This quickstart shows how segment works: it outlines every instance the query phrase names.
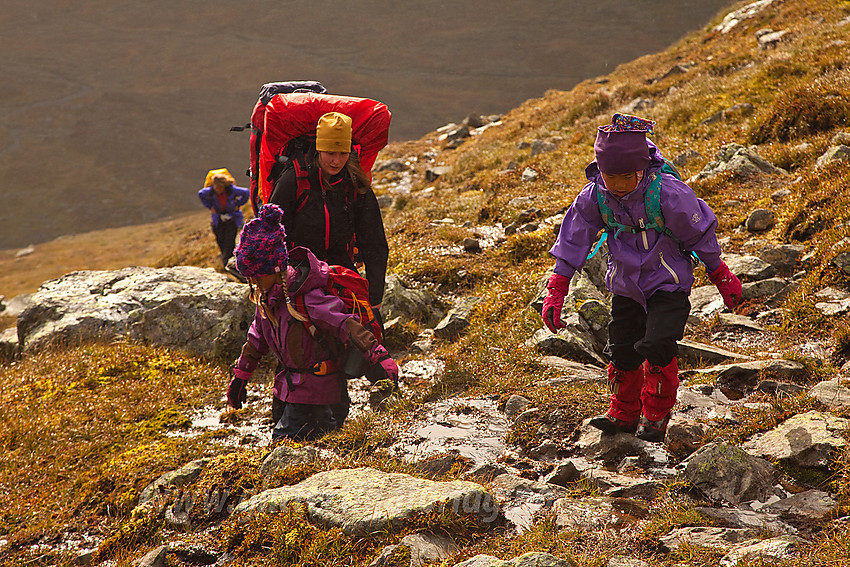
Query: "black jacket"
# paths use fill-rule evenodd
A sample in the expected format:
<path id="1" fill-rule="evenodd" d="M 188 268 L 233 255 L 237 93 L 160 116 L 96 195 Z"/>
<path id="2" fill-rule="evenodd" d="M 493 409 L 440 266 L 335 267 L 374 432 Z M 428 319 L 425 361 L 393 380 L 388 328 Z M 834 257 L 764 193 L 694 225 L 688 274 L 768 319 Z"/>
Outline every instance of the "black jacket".
<path id="1" fill-rule="evenodd" d="M 354 269 L 354 264 L 348 251 L 354 237 L 360 257 L 365 266 L 370 292 L 371 305 L 380 305 L 383 296 L 388 258 L 388 246 L 380 210 L 375 195 L 371 190 L 364 194 L 355 194 L 351 179 L 345 169 L 331 180 L 332 188 L 323 197 L 319 177 L 318 166 L 310 164 L 309 171 L 310 190 L 302 210 L 296 212 L 297 183 L 294 167 L 287 167 L 276 180 L 269 202 L 281 206 L 289 246 L 303 246 L 309 249 L 320 259 L 332 265 L 341 265 Z M 325 205 L 329 219 L 329 234 L 326 235 Z"/>

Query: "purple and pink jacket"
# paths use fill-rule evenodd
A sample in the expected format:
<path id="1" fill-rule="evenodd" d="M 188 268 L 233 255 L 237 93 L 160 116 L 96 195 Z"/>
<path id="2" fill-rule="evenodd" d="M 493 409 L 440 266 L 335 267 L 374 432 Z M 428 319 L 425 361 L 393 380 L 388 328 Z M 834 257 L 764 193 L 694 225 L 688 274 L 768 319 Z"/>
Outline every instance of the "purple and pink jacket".
<path id="1" fill-rule="evenodd" d="M 257 308 L 254 320 L 248 331 L 246 344 L 236 365 L 235 374 L 240 378 L 249 379 L 263 356 L 271 350 L 286 369 L 307 369 L 326 358 L 325 349 L 288 310 L 282 286 L 278 284 L 272 287 L 267 294 L 269 307 L 276 322 L 276 326 Z M 326 293 L 323 289 L 329 277 L 329 264 L 317 259 L 312 253 L 308 253 L 310 268 L 302 282 L 297 280 L 290 271 L 287 275 L 287 286 L 291 295 L 302 293 L 311 322 L 320 330 L 344 343 L 349 343 L 351 339 L 345 322 L 357 316 L 346 312 L 343 302 L 337 297 Z M 273 393 L 278 399 L 293 403 L 321 405 L 338 403 L 340 399 L 340 374 L 336 372 L 319 376 L 306 372 L 285 370 L 276 375 Z M 256 355 L 249 354 L 252 349 Z M 246 348 L 249 344 L 253 349 Z"/>
<path id="2" fill-rule="evenodd" d="M 616 239 L 612 233 L 606 241 L 609 251 L 605 283 L 612 293 L 630 298 L 646 307 L 647 299 L 657 291 L 690 293 L 694 281 L 692 261 L 680 248 L 696 252 L 709 274 L 719 267 L 721 251 L 716 236 L 717 219 L 710 207 L 683 182 L 668 174 L 662 174 L 660 204 L 666 225 L 681 242 L 681 246 L 672 238 L 653 229 L 637 232 L 622 231 Z M 655 174 L 664 164 L 663 156 L 655 145 L 648 141 L 651 163 L 635 190 L 620 198 L 607 190 L 595 161 L 586 168 L 586 176 L 589 182 L 578 195 L 566 213 L 556 241 L 550 252 L 556 259 L 555 273 L 570 278 L 584 266 L 588 254 L 600 230 L 606 228 L 597 201 L 597 191 L 601 191 L 617 222 L 632 227 L 650 223 L 645 206 L 645 193 Z"/>

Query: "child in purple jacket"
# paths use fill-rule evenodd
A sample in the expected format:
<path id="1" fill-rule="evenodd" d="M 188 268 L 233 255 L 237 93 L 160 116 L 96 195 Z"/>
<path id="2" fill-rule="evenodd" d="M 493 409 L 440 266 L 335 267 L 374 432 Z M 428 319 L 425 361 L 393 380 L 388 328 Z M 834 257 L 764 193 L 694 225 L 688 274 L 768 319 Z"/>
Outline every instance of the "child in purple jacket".
<path id="1" fill-rule="evenodd" d="M 596 160 L 586 168 L 587 183 L 567 211 L 555 244 L 549 252 L 556 258 L 554 273 L 549 280 L 542 312 L 544 323 L 553 332 L 565 327 L 560 315 L 572 276 L 582 268 L 599 231 L 606 228 L 597 198 L 600 192 L 616 221 L 625 229 L 614 231 L 607 240 L 609 254 L 605 282 L 612 295 L 612 314 L 605 353 L 612 359 L 607 370 L 611 393 L 609 411 L 591 419 L 589 424 L 605 432 L 636 432 L 637 437 L 652 442 L 663 442 L 678 388 L 677 341 L 682 339 L 690 309 L 689 296 L 694 280 L 691 252 L 695 252 L 730 310 L 740 302 L 741 283 L 720 258 L 721 252 L 716 236 L 717 218 L 707 204 L 696 196 L 691 188 L 674 176 L 660 171 L 665 162 L 658 148 L 647 139 L 655 123 L 633 116 L 615 114 L 611 124 L 599 127 L 594 147 Z M 659 190 L 663 220 L 674 236 L 648 228 L 652 221 L 646 211 L 645 192 Z"/>
<path id="2" fill-rule="evenodd" d="M 372 368 L 368 375 L 386 378 L 398 383 L 398 367 L 386 350 L 359 321 L 357 316 L 347 312 L 341 299 L 323 291 L 329 276 L 328 264 L 317 259 L 310 251 L 301 247 L 292 251 L 306 261 L 296 266 L 289 265 L 285 230 L 282 224 L 282 211 L 277 205 L 267 204 L 261 209 L 259 216 L 245 224 L 236 253 L 237 268 L 248 280 L 251 287 L 251 299 L 257 306 L 255 316 L 228 388 L 227 399 L 232 408 L 240 409 L 246 400 L 247 383 L 262 357 L 271 350 L 281 362 L 273 390 L 275 405 L 283 404 L 282 414 L 273 431 L 273 439 L 283 438 L 304 439 L 318 436 L 342 426 L 333 416 L 331 405 L 340 402 L 342 376 L 334 351 L 334 341 L 354 346 Z M 314 337 L 289 306 L 289 297 L 298 294 L 303 297 L 308 317 L 319 331 Z"/>

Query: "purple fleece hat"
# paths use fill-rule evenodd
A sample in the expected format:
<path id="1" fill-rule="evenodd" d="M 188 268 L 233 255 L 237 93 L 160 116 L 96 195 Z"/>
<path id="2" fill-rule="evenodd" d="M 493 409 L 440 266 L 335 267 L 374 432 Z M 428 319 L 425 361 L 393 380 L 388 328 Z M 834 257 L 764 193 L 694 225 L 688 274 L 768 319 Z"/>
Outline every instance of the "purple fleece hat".
<path id="1" fill-rule="evenodd" d="M 272 204 L 267 204 L 262 207 L 258 216 L 245 224 L 241 234 L 239 244 L 235 251 L 237 267 L 240 273 L 246 277 L 257 277 L 285 271 L 288 260 L 288 252 L 286 246 L 286 234 L 284 226 L 281 224 L 283 212 L 279 206 Z"/>
<path id="2" fill-rule="evenodd" d="M 608 174 L 619 174 L 630 173 L 646 169 L 651 162 L 645 134 L 652 134 L 655 122 L 637 117 L 618 113 L 613 116 L 612 123 L 598 128 L 594 149 L 598 169 L 602 172 Z"/>

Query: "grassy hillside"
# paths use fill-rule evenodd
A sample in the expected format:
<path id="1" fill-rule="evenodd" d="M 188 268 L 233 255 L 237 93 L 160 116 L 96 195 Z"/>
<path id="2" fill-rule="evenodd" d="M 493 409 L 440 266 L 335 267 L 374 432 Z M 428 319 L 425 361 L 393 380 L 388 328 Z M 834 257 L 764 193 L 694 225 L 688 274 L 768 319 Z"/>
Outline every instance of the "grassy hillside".
<path id="1" fill-rule="evenodd" d="M 638 113 L 658 121 L 655 140 L 667 157 L 696 152 L 680 169 L 686 178 L 697 174 L 727 142 L 756 146 L 760 154 L 790 175 L 738 178 L 727 174 L 690 184 L 717 213 L 726 252 L 740 252 L 751 237 L 740 228 L 748 211 L 765 206 L 777 211 L 777 225 L 757 238 L 768 242 L 805 244 L 813 255 L 799 291 L 786 300 L 782 322 L 766 331 L 766 342 L 756 346 L 762 355 L 781 355 L 803 361 L 816 377 L 830 377 L 850 356 L 850 316 L 827 318 L 814 309 L 813 292 L 831 286 L 850 290 L 850 279 L 829 264 L 834 255 L 850 248 L 850 170 L 844 162 L 817 169 L 815 163 L 836 133 L 850 130 L 850 1 L 776 0 L 771 6 L 722 33 L 716 29 L 723 16 L 666 51 L 640 58 L 568 91 L 551 91 L 507 113 L 500 123 L 454 149 L 445 148 L 437 133 L 388 147 L 381 158 L 402 158 L 418 165 L 411 190 L 383 212 L 391 249 L 390 270 L 450 297 L 474 294 L 482 297 L 468 333 L 454 343 L 438 343 L 434 355 L 446 362 L 442 380 L 381 414 L 368 414 L 318 443 L 343 455 L 343 465 L 409 472 L 409 465 L 381 453 L 388 441 L 385 424 L 408 419 L 422 401 L 448 398 L 457 393 L 506 396 L 520 392 L 547 413 L 560 409 L 565 432 L 606 406 L 601 386 L 540 386 L 542 379 L 554 376 L 523 343 L 542 323 L 528 305 L 552 260 L 547 253 L 556 236 L 549 229 L 509 236 L 504 243 L 477 254 L 447 253 L 480 226 L 512 223 L 527 205 L 510 205 L 514 198 L 531 196 L 543 219 L 565 209 L 584 184 L 584 167 L 591 159 L 596 126 L 639 97 L 653 103 Z M 157 518 L 130 515 L 140 491 L 160 474 L 205 455 L 215 462 L 200 480 L 205 486 L 252 487 L 259 484 L 257 465 L 268 449 L 236 449 L 224 439 L 175 437 L 197 407 L 220 403 L 226 382 L 226 362 L 189 359 L 177 353 L 122 344 L 85 346 L 31 357 L 0 367 L 0 446 L 6 452 L 0 470 L 0 560 L 11 566 L 38 560 L 39 548 L 92 533 L 102 541 L 94 559 L 123 565 L 160 542 L 174 537 Z M 694 525 L 696 513 L 680 486 L 672 485 L 648 507 L 648 521 L 633 530 L 611 533 L 556 532 L 545 522 L 519 537 L 482 533 L 469 526 L 448 525 L 463 546 L 449 566 L 482 552 L 510 559 L 524 551 L 539 550 L 574 558 L 579 565 L 603 566 L 615 552 L 629 549 L 652 565 L 714 565 L 717 552 L 694 547 L 675 555 L 659 553 L 653 541 L 672 527 Z M 367 565 L 382 548 L 404 534 L 389 533 L 379 541 L 364 541 L 337 534 L 331 536 L 292 513 L 264 525 L 218 524 L 180 537 L 238 551 L 236 565 L 269 565 L 263 548 L 288 549 L 294 535 L 306 535 L 311 544 L 297 551 L 297 565 Z M 782 565 L 830 566 L 850 563 L 850 526 L 834 521 L 829 529 L 813 530 L 799 557 Z M 736 441 L 812 406 L 811 399 L 788 398 L 711 434 L 711 438 Z M 214 242 L 201 221 L 195 231 L 150 264 L 210 263 L 215 255 Z M 843 514 L 850 510 L 850 451 L 835 461 L 827 478 L 808 481 L 838 494 Z M 533 421 L 512 428 L 510 441 L 528 447 L 538 439 L 541 424 Z M 767 28 L 788 31 L 775 47 L 760 48 L 756 33 Z M 390 336 L 396 348 L 406 344 L 422 327 L 414 321 Z M 387 171 L 375 174 L 377 193 L 386 192 L 401 174 Z M 293 468 L 278 484 L 291 484 L 317 471 L 309 467 Z M 547 139 L 557 149 L 533 156 L 525 143 Z M 451 172 L 431 182 L 424 179 L 427 166 L 451 165 Z M 728 111 L 720 121 L 708 120 L 717 113 L 747 103 L 753 111 Z M 521 180 L 526 166 L 540 173 L 536 183 Z M 225 413 L 225 419 L 248 419 L 251 409 Z M 770 195 L 785 186 L 792 194 L 778 203 Z M 816 342 L 824 357 L 797 347 Z M 743 315 L 756 306 L 745 304 L 737 309 Z"/>

